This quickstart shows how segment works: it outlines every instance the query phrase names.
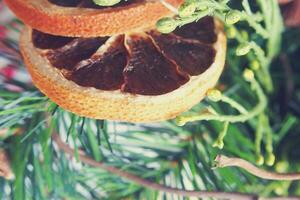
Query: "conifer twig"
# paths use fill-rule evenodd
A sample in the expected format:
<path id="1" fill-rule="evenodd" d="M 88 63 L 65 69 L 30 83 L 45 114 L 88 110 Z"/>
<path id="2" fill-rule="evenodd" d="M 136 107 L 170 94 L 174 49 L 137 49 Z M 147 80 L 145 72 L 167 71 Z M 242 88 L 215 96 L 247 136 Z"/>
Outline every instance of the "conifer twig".
<path id="1" fill-rule="evenodd" d="M 112 166 L 109 166 L 102 162 L 98 162 L 87 156 L 80 151 L 79 156 L 80 161 L 91 166 L 99 168 L 107 171 L 122 178 L 124 178 L 144 187 L 162 192 L 188 197 L 192 197 L 207 198 L 207 197 L 219 199 L 250 200 L 272 200 L 279 199 L 275 197 L 271 198 L 262 198 L 256 195 L 231 192 L 211 191 L 197 191 L 187 190 L 169 187 L 161 184 L 150 181 Z M 74 158 L 75 156 L 75 151 L 62 141 L 57 133 L 53 133 L 52 138 L 55 142 L 60 150 Z M 290 200 L 299 200 L 300 197 L 287 197 L 283 199 Z"/>

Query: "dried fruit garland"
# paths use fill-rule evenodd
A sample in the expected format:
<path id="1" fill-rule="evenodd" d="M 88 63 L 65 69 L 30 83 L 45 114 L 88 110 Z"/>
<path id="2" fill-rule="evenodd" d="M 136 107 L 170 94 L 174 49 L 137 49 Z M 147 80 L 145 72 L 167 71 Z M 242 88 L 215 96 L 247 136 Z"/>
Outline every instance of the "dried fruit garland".
<path id="1" fill-rule="evenodd" d="M 105 14 L 106 19 L 112 19 L 118 12 L 122 12 L 122 16 L 126 17 L 128 12 L 138 12 L 145 8 L 151 19 L 142 17 L 143 24 L 148 26 L 140 26 L 140 21 L 130 16 L 129 24 L 120 24 L 124 32 L 119 34 L 119 30 L 115 29 L 109 30 L 114 36 L 108 36 L 105 28 L 93 24 L 97 29 L 96 34 L 93 28 L 75 26 L 64 17 L 60 18 L 59 26 L 51 30 L 52 19 L 56 17 L 55 10 L 44 12 L 37 3 L 15 0 L 6 0 L 8 4 L 25 23 L 41 31 L 25 28 L 21 38 L 21 50 L 33 80 L 38 88 L 60 106 L 79 115 L 99 119 L 106 119 L 135 122 L 144 122 L 159 121 L 173 118 L 197 104 L 205 95 L 206 91 L 215 85 L 223 69 L 226 50 L 226 40 L 220 22 L 210 17 L 206 17 L 193 24 L 184 26 L 169 34 L 162 34 L 157 31 L 153 23 L 160 17 L 170 15 L 170 11 L 160 2 L 144 1 L 132 1 L 124 2 L 108 8 L 98 7 L 90 1 L 60 1 L 54 0 L 45 2 L 66 13 L 66 17 L 73 22 L 77 20 L 85 23 L 89 23 L 83 19 L 87 14 L 91 20 Z M 19 8 L 30 9 L 36 13 L 31 16 L 24 16 L 24 11 Z M 98 37 L 67 37 L 80 35 L 85 36 L 91 36 L 99 33 Z M 37 19 L 38 16 L 46 20 L 41 25 Z M 182 1 L 168 1 L 176 6 Z M 103 24 L 108 24 L 109 22 L 98 20 Z M 64 31 L 69 31 L 65 35 L 60 36 Z M 50 32 L 52 34 L 47 34 L 40 31 Z M 159 13 L 154 16 L 150 13 Z M 75 13 L 80 11 L 79 16 Z"/>
<path id="2" fill-rule="evenodd" d="M 243 11 L 233 10 L 227 5 L 229 1 L 225 0 L 220 2 L 207 0 L 205 1 L 187 1 L 177 10 L 169 1 L 163 1 L 166 6 L 177 13 L 175 17 L 165 17 L 157 22 L 158 30 L 164 34 L 159 33 L 150 28 L 107 38 L 93 38 L 101 43 L 91 51 L 85 51 L 81 56 L 73 55 L 79 45 L 93 39 L 62 37 L 42 33 L 34 39 L 48 41 L 49 44 L 37 41 L 33 42 L 30 28 L 22 36 L 21 44 L 24 56 L 34 80 L 38 87 L 60 105 L 83 116 L 139 122 L 156 121 L 172 118 L 196 104 L 215 83 L 222 70 L 225 51 L 225 40 L 218 21 L 214 20 L 213 26 L 207 29 L 205 35 L 196 25 L 205 21 L 207 15 L 216 15 L 227 24 L 228 37 L 237 40 L 240 44 L 237 48 L 234 56 L 247 56 L 252 61 L 248 63 L 252 69 L 245 70 L 244 77 L 251 85 L 252 90 L 257 94 L 258 102 L 256 106 L 248 110 L 234 100 L 215 90 L 208 91 L 209 99 L 216 101 L 222 101 L 228 104 L 238 111 L 238 115 L 222 115 L 209 107 L 209 112 L 197 114 L 193 113 L 180 116 L 175 119 L 180 126 L 188 122 L 203 120 L 215 120 L 224 122 L 224 128 L 214 145 L 221 148 L 230 123 L 243 122 L 258 116 L 258 127 L 264 126 L 269 128 L 263 130 L 258 128 L 256 140 L 257 163 L 262 164 L 264 160 L 260 150 L 262 141 L 261 135 L 265 132 L 267 136 L 266 144 L 267 154 L 266 162 L 271 166 L 274 162 L 270 124 L 265 115 L 265 110 L 268 104 L 263 88 L 268 92 L 272 91 L 272 82 L 269 71 L 270 64 L 274 56 L 278 52 L 282 27 L 277 1 L 273 0 L 267 1 L 257 0 L 262 13 L 253 13 L 247 0 L 242 2 Z M 207 46 L 210 40 L 208 36 L 217 35 L 217 40 L 211 40 L 210 44 L 216 52 L 214 63 L 206 71 L 198 75 L 179 65 L 185 59 L 178 59 L 178 52 L 189 60 L 197 58 L 201 54 L 195 50 L 194 46 Z M 98 65 L 102 66 L 104 72 L 110 72 L 103 61 L 123 51 L 123 60 L 119 63 L 126 63 L 126 67 L 113 71 L 120 81 L 109 82 L 110 88 L 105 84 L 100 85 L 95 82 L 95 75 L 99 70 Z M 178 74 L 175 83 L 182 83 L 172 88 L 165 84 L 151 84 L 157 81 L 157 70 L 154 66 L 161 62 L 161 57 L 169 60 L 164 62 L 163 66 L 172 66 L 162 78 L 175 80 L 173 75 Z M 256 31 L 256 36 L 265 39 L 266 50 L 256 43 L 256 39 L 250 38 L 245 31 L 239 30 L 233 25 L 243 20 Z M 109 8 L 120 10 L 131 8 L 131 3 L 141 5 L 141 1 L 131 1 Z M 147 76 L 148 80 L 141 76 L 146 70 L 136 70 L 135 66 L 147 66 L 153 76 Z M 65 66 L 58 65 L 61 61 L 60 57 L 64 57 L 72 55 Z M 158 52 L 156 57 L 147 60 L 149 52 Z M 16 0 L 7 1 L 17 5 L 28 5 Z M 172 51 L 176 45 L 182 46 L 183 51 Z M 86 1 L 77 1 L 76 5 L 86 5 Z M 100 13 L 106 9 L 91 9 L 95 12 Z M 154 81 L 150 84 L 140 84 L 149 80 Z M 185 25 L 197 20 L 199 22 L 192 25 Z M 82 12 L 90 9 L 86 8 L 80 8 Z M 152 66 L 144 61 L 151 60 Z M 81 80 L 83 70 L 85 79 Z M 49 43 L 55 46 L 51 50 Z M 183 48 L 183 43 L 190 43 Z M 273 12 L 267 10 L 272 6 Z M 144 91 L 144 85 L 149 87 Z M 189 52 L 185 56 L 182 52 Z M 85 33 L 91 33 L 90 29 Z M 203 45 L 203 35 L 205 39 Z M 42 46 L 46 44 L 46 49 Z"/>
<path id="3" fill-rule="evenodd" d="M 258 117 L 256 144 L 257 163 L 262 164 L 264 160 L 261 151 L 262 135 L 264 131 L 267 136 L 266 144 L 267 156 L 266 162 L 271 166 L 274 162 L 274 158 L 272 146 L 272 133 L 269 122 L 266 117 L 265 111 L 268 103 L 264 91 L 271 92 L 273 88 L 269 70 L 270 63 L 278 51 L 280 44 L 280 34 L 282 30 L 282 22 L 279 12 L 277 1 L 273 0 L 268 1 L 256 0 L 261 12 L 254 13 L 246 0 L 242 2 L 243 11 L 231 9 L 228 5 L 229 1 L 225 0 L 220 2 L 209 0 L 203 1 L 186 1 L 178 10 L 168 1 L 162 1 L 164 6 L 176 13 L 176 17 L 166 17 L 158 21 L 157 26 L 159 31 L 166 34 L 181 26 L 180 30 L 184 30 L 186 24 L 199 20 L 208 15 L 215 15 L 227 24 L 227 31 L 229 39 L 234 39 L 240 43 L 236 50 L 234 56 L 246 56 L 249 60 L 250 69 L 245 70 L 244 79 L 252 85 L 251 89 L 257 94 L 258 102 L 252 109 L 248 110 L 234 100 L 222 94 L 217 90 L 208 91 L 209 99 L 216 101 L 222 101 L 228 104 L 238 111 L 238 115 L 226 115 L 218 113 L 210 107 L 206 113 L 195 113 L 179 116 L 176 121 L 180 126 L 192 121 L 207 120 L 215 120 L 224 122 L 224 128 L 214 145 L 223 148 L 223 140 L 231 123 L 241 122 Z M 214 48 L 221 56 L 216 55 L 215 60 L 218 64 L 214 65 L 218 70 L 214 71 L 212 66 L 202 74 L 206 79 L 199 76 L 195 84 L 185 84 L 172 92 L 160 95 L 126 95 L 126 90 L 120 92 L 110 91 L 96 92 L 95 88 L 87 89 L 74 83 L 74 70 L 82 70 L 81 66 L 88 66 L 89 71 L 95 60 L 105 57 L 105 51 L 110 50 L 115 36 L 106 41 L 111 41 L 97 50 L 94 57 L 89 58 L 71 70 L 52 66 L 50 60 L 57 61 L 56 53 L 51 54 L 58 49 L 48 49 L 36 48 L 31 40 L 30 29 L 23 34 L 22 41 L 25 57 L 38 86 L 46 88 L 45 92 L 61 105 L 65 103 L 63 107 L 72 108 L 73 111 L 82 115 L 98 118 L 116 119 L 130 121 L 157 121 L 172 118 L 198 102 L 204 95 L 207 89 L 213 86 L 221 71 L 222 61 L 225 51 L 224 38 L 218 22 L 214 21 L 214 28 L 210 29 L 223 40 L 217 39 Z M 240 21 L 246 22 L 256 33 L 254 38 L 250 38 L 246 31 L 232 26 Z M 134 31 L 124 34 L 123 38 L 130 38 L 134 35 L 139 35 L 141 42 L 148 38 L 150 29 L 144 29 L 144 31 Z M 163 57 L 170 57 L 170 54 L 166 56 L 164 50 L 152 37 L 147 40 L 152 42 L 152 49 L 160 50 Z M 76 41 L 74 45 L 58 46 L 60 54 L 64 55 L 64 51 L 71 47 L 79 47 Z M 49 35 L 55 41 L 66 40 L 71 43 L 80 39 L 64 37 L 57 40 L 57 36 Z M 139 56 L 134 61 L 139 64 L 144 64 L 140 56 L 141 48 L 136 48 Z M 132 51 L 127 43 L 122 42 L 127 52 L 126 60 Z M 119 4 L 122 6 L 111 8 L 120 10 L 133 7 L 123 4 Z M 86 82 L 80 80 L 80 84 L 91 83 L 89 75 Z M 28 5 L 15 0 L 9 0 L 15 4 Z M 171 40 L 172 45 L 177 44 L 183 40 Z M 178 66 L 175 71 L 180 75 L 184 75 Z M 257 38 L 263 38 L 263 45 L 257 43 Z M 88 1 L 78 1 L 75 5 L 84 4 Z M 176 35 L 177 30 L 169 35 L 162 35 L 168 37 Z M 213 78 L 204 75 L 212 71 Z M 91 9 L 96 12 L 102 13 L 102 9 Z M 124 2 L 125 3 L 140 3 L 140 1 Z M 45 58 L 47 62 L 51 66 L 45 67 Z M 171 58 L 171 65 L 177 66 Z M 127 87 L 120 87 L 118 80 L 116 85 L 122 89 Z M 80 8 L 82 12 L 90 9 Z M 258 127 L 269 127 L 263 130 Z M 204 88 L 198 87 L 199 82 Z M 274 12 L 269 12 L 270 6 Z M 197 92 L 194 88 L 202 90 Z M 101 110 L 96 107 L 101 105 Z M 86 33 L 92 33 L 89 29 Z M 134 84 L 135 87 L 141 84 Z M 157 62 L 157 58 L 152 60 Z M 166 49 L 170 51 L 171 47 Z"/>
<path id="4" fill-rule="evenodd" d="M 247 110 L 236 102 L 226 96 L 223 95 L 220 91 L 216 90 L 210 90 L 208 94 L 209 98 L 213 101 L 222 101 L 229 104 L 233 107 L 237 109 L 242 115 L 242 116 L 235 117 L 236 121 L 246 120 L 249 116 L 253 117 L 260 113 L 259 118 L 262 119 L 264 125 L 268 124 L 267 120 L 263 118 L 265 118 L 263 112 L 261 115 L 261 112 L 265 107 L 266 100 L 262 90 L 256 81 L 253 71 L 247 69 L 244 74 L 245 79 L 250 82 L 257 93 L 260 101 L 261 101 L 258 106 L 259 109 L 253 109 L 257 112 L 250 112 L 253 114 L 250 115 Z M 233 117 L 218 116 L 219 121 L 225 121 L 224 131 L 220 135 L 220 137 L 217 142 L 215 146 L 222 148 L 223 144 L 223 138 L 225 135 L 229 125 L 229 122 L 234 122 Z M 255 47 L 257 51 L 257 46 L 253 43 L 249 42 L 249 43 L 245 42 L 239 46 L 236 52 L 239 55 L 244 55 L 251 52 Z M 229 12 L 225 21 L 230 24 L 236 22 L 241 19 L 239 12 L 233 11 L 234 12 Z M 248 166 L 250 165 L 244 162 L 245 165 L 235 165 L 234 160 L 239 164 L 244 163 L 239 160 L 228 158 L 230 159 L 225 161 L 227 165 L 230 160 L 230 165 L 243 167 Z M 267 151 L 268 155 L 267 163 L 271 163 L 274 162 L 274 158 L 272 159 L 272 150 L 268 143 Z M 260 62 L 257 61 L 250 64 L 253 70 L 258 70 L 262 67 Z M 228 31 L 233 37 L 239 35 L 234 28 L 230 27 Z M 244 34 L 242 39 L 248 39 Z M 222 164 L 220 160 L 217 160 L 221 166 L 222 168 Z M 212 113 L 217 114 L 212 110 L 208 110 Z M 172 192 L 169 187 L 166 191 Z M 196 195 L 203 196 L 200 191 L 200 193 Z M 268 173 L 267 177 L 270 178 L 270 173 Z M 293 178 L 299 178 L 294 176 L 292 174 Z M 257 197 L 248 197 L 252 199 Z M 179 194 L 181 191 L 176 190 Z M 165 27 L 162 28 L 166 31 Z M 153 188 L 156 189 L 162 189 L 160 188 Z M 264 34 L 264 31 L 260 32 Z M 217 194 L 211 194 L 213 196 Z M 258 142 L 258 143 L 260 147 L 259 140 Z M 255 172 L 256 176 L 258 174 Z M 197 193 L 192 193 L 195 195 Z M 95 166 L 99 166 L 99 164 Z M 147 187 L 147 183 L 145 186 Z M 250 168 L 253 169 L 253 167 Z"/>

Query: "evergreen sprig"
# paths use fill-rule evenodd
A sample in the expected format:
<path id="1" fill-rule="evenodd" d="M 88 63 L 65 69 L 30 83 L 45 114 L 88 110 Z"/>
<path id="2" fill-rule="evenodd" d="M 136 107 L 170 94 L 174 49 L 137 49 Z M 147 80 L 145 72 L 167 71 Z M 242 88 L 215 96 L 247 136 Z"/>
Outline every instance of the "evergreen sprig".
<path id="1" fill-rule="evenodd" d="M 238 192 L 256 194 L 263 197 L 276 196 L 300 195 L 300 182 L 277 182 L 262 180 L 240 169 L 230 168 L 212 170 L 214 159 L 219 153 L 241 158 L 254 163 L 262 164 L 266 153 L 267 164 L 272 164 L 271 155 L 276 155 L 277 162 L 272 166 L 263 168 L 280 172 L 300 171 L 298 146 L 299 138 L 293 130 L 300 130 L 299 110 L 300 100 L 299 80 L 294 81 L 297 86 L 287 114 L 283 116 L 280 112 L 278 99 L 271 97 L 268 76 L 272 75 L 274 86 L 273 95 L 281 93 L 281 89 L 278 83 L 284 83 L 284 70 L 275 64 L 270 68 L 271 62 L 280 50 L 281 22 L 279 11 L 275 0 L 257 0 L 255 5 L 245 1 L 239 2 L 219 1 L 197 1 L 189 0 L 188 2 L 210 3 L 196 8 L 191 17 L 183 13 L 173 20 L 186 23 L 190 23 L 208 14 L 220 17 L 229 24 L 226 28 L 227 35 L 231 38 L 228 49 L 227 67 L 222 78 L 220 87 L 211 97 L 218 102 L 209 100 L 196 105 L 188 114 L 201 117 L 204 113 L 217 114 L 223 117 L 230 115 L 248 115 L 256 102 L 263 107 L 263 111 L 249 118 L 246 123 L 233 123 L 225 119 L 225 124 L 219 120 L 195 122 L 189 123 L 182 127 L 178 126 L 173 120 L 157 124 L 132 124 L 88 119 L 77 116 L 62 109 L 31 87 L 12 80 L 9 84 L 21 86 L 25 92 L 14 92 L 5 87 L 0 87 L 0 126 L 4 133 L 0 135 L 0 147 L 8 153 L 16 180 L 5 180 L 0 178 L 0 199 L 125 199 L 188 199 L 169 193 L 152 190 L 104 170 L 92 167 L 80 161 L 79 157 L 83 152 L 94 160 L 135 175 L 143 179 L 184 190 Z M 291 40 L 288 51 L 291 56 L 291 63 L 297 62 L 297 56 L 292 56 L 299 51 L 300 44 L 289 38 L 300 33 L 296 30 L 289 30 L 284 34 Z M 57 133 L 62 140 L 74 149 L 74 159 L 63 153 L 51 138 L 53 133 Z M 244 56 L 237 56 L 237 48 L 242 48 L 245 43 L 249 52 Z M 251 68 L 255 75 L 247 75 L 243 78 L 244 68 Z M 237 12 L 241 21 L 230 25 L 236 18 Z M 203 14 L 205 6 L 214 10 Z M 214 142 L 219 147 L 223 149 L 213 147 Z M 259 83 L 253 78 L 258 77 Z"/>

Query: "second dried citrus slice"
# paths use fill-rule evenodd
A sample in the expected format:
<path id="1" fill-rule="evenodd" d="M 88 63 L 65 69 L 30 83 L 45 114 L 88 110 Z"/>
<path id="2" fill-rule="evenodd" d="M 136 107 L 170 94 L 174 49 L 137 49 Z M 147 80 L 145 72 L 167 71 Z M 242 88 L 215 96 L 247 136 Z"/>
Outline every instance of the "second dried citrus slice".
<path id="1" fill-rule="evenodd" d="M 54 36 L 26 28 L 21 37 L 21 49 L 33 81 L 39 89 L 60 106 L 82 116 L 100 119 L 106 119 L 135 122 L 144 122 L 159 121 L 173 118 L 182 112 L 186 111 L 202 99 L 208 89 L 214 87 L 223 69 L 226 51 L 226 38 L 219 22 L 207 16 L 195 23 L 184 26 L 169 34 L 162 34 L 153 29 L 142 32 L 135 32 L 107 37 L 81 38 L 74 38 Z"/>

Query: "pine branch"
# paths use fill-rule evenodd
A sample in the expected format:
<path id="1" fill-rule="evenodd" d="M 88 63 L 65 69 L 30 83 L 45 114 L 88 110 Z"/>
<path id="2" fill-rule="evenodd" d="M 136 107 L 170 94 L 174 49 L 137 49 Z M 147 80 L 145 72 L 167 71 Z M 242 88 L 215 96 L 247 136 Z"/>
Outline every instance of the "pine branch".
<path id="1" fill-rule="evenodd" d="M 175 194 L 181 196 L 187 197 L 191 197 L 208 198 L 206 197 L 221 199 L 229 199 L 250 200 L 262 199 L 266 200 L 276 199 L 278 198 L 259 198 L 258 196 L 254 195 L 238 193 L 225 192 L 213 191 L 191 191 L 187 190 L 168 187 L 142 178 L 112 166 L 109 166 L 102 162 L 98 162 L 90 158 L 83 153 L 79 154 L 80 161 L 91 166 L 103 169 L 113 174 L 121 177 L 131 181 L 135 183 L 145 187 L 151 189 L 167 193 Z M 52 135 L 52 139 L 55 141 L 59 148 L 61 150 L 72 157 L 76 156 L 75 155 L 75 151 L 63 142 L 60 138 L 58 134 L 54 133 Z M 287 200 L 299 199 L 300 197 L 286 197 Z"/>

